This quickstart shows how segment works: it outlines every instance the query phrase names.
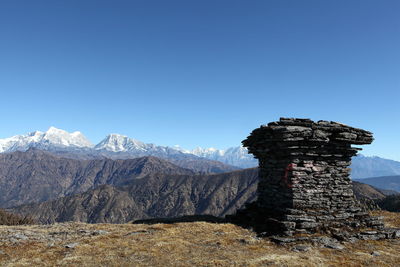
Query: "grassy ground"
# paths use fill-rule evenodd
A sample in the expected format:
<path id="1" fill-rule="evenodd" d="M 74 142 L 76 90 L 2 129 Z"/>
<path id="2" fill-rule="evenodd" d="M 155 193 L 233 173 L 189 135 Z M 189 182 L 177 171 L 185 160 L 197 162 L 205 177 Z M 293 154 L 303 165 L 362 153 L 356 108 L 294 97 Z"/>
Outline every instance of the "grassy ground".
<path id="1" fill-rule="evenodd" d="M 144 225 L 121 224 L 123 225 L 70 223 L 45 226 L 36 225 L 28 226 L 0 226 L 0 266 L 317 266 L 399 266 L 400 260 L 400 240 L 368 241 L 361 241 L 354 243 L 344 243 L 345 248 L 341 250 L 315 247 L 306 252 L 293 252 L 290 247 L 279 246 L 267 240 L 257 238 L 254 232 L 229 224 L 216 224 L 201 222 L 189 223 Z M 392 227 L 400 227 L 400 214 L 384 212 L 375 215 L 383 215 L 388 225 Z M 371 255 L 372 252 L 377 252 L 378 256 Z M 66 248 L 67 244 L 74 248 Z"/>

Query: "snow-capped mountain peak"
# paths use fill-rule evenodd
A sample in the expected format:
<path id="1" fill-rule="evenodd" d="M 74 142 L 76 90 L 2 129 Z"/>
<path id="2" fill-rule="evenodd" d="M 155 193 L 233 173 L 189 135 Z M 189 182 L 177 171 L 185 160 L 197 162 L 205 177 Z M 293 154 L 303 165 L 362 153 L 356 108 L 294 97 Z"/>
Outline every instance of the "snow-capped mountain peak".
<path id="1" fill-rule="evenodd" d="M 64 134 L 62 133 L 67 133 L 66 131 L 59 129 L 53 126 L 50 126 L 48 130 L 45 132 L 48 134 L 55 134 L 59 133 Z"/>
<path id="2" fill-rule="evenodd" d="M 37 148 L 50 150 L 58 148 L 89 148 L 93 146 L 89 140 L 80 132 L 68 133 L 68 132 L 54 127 L 50 127 L 47 132 L 36 131 L 23 135 L 18 135 L 8 138 L 0 139 L 0 152 L 10 152 L 18 150 L 22 151 L 26 151 L 30 148 Z"/>
<path id="3" fill-rule="evenodd" d="M 198 147 L 188 152 L 190 153 L 198 156 L 205 157 L 211 157 L 216 156 L 214 157 L 222 156 L 225 154 L 225 150 L 220 150 L 212 147 L 208 148 L 204 148 Z"/>
<path id="4" fill-rule="evenodd" d="M 69 146 L 76 147 L 91 147 L 93 146 L 91 142 L 80 132 L 78 131 L 71 133 L 68 132 L 64 130 L 56 128 L 52 126 L 44 133 L 42 140 L 50 143 L 54 145 L 69 147 Z"/>
<path id="5" fill-rule="evenodd" d="M 219 161 L 228 164 L 241 167 L 253 167 L 257 165 L 257 160 L 254 159 L 252 155 L 250 155 L 245 147 L 240 146 L 238 147 L 232 147 L 225 150 L 220 150 L 212 147 L 210 148 L 204 148 L 198 147 L 188 152 L 197 156 Z"/>
<path id="6" fill-rule="evenodd" d="M 105 150 L 115 152 L 124 152 L 132 150 L 140 150 L 145 151 L 146 149 L 146 144 L 138 140 L 131 138 L 128 137 L 124 135 L 116 134 L 110 134 L 98 144 L 95 147 L 96 150 Z"/>

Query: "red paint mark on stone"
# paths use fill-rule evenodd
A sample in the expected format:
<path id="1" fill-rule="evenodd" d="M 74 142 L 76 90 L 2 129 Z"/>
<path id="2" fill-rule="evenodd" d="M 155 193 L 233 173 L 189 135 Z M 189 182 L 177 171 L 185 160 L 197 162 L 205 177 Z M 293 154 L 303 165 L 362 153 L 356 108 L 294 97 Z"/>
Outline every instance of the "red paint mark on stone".
<path id="1" fill-rule="evenodd" d="M 293 184 L 292 184 L 288 177 L 290 170 L 291 172 L 296 165 L 292 163 L 291 163 L 285 168 L 285 172 L 283 178 L 282 176 L 282 180 L 284 184 L 287 188 L 292 188 L 293 186 Z"/>

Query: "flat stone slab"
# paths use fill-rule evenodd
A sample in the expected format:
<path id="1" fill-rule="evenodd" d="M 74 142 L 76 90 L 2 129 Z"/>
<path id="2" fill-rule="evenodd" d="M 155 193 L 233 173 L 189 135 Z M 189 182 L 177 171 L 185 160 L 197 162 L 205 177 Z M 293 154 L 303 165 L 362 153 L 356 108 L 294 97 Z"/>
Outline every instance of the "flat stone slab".
<path id="1" fill-rule="evenodd" d="M 292 251 L 297 252 L 304 252 L 308 251 L 312 249 L 312 247 L 307 245 L 297 245 L 293 247 L 292 250 Z"/>

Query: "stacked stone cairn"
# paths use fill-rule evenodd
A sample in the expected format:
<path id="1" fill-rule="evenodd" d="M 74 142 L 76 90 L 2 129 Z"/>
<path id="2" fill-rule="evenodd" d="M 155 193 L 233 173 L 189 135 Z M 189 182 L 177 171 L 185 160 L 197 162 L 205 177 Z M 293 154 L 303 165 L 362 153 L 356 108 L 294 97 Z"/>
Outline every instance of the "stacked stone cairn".
<path id="1" fill-rule="evenodd" d="M 381 217 L 374 217 L 365 212 L 353 194 L 349 167 L 351 163 L 351 157 L 355 156 L 360 149 L 352 147 L 352 144 L 360 145 L 369 144 L 373 141 L 372 133 L 361 129 L 350 127 L 340 123 L 328 121 L 321 121 L 315 122 L 309 119 L 282 118 L 277 122 L 273 122 L 255 129 L 247 139 L 241 143 L 259 160 L 259 173 L 258 198 L 256 202 L 250 204 L 243 210 L 239 210 L 236 215 L 229 217 L 232 221 L 245 226 L 251 226 L 254 230 L 265 235 L 293 236 L 301 234 L 326 233 L 362 239 L 376 239 L 397 237 L 400 233 L 394 229 L 385 229 Z M 364 232 L 359 231 L 364 228 Z"/>

